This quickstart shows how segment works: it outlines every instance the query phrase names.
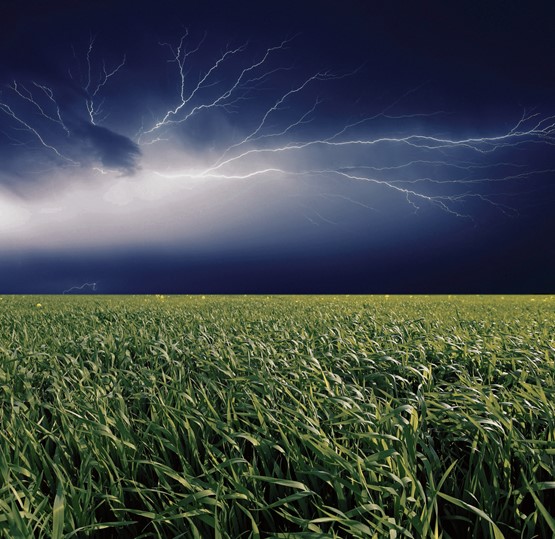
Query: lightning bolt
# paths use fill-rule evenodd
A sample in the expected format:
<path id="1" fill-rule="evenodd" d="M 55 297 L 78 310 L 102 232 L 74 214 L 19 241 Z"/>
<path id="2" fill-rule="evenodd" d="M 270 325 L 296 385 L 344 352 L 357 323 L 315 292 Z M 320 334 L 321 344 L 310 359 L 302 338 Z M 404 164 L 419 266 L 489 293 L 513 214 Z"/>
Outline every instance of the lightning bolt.
<path id="1" fill-rule="evenodd" d="M 75 291 L 82 291 L 86 289 L 88 289 L 92 291 L 96 291 L 97 289 L 97 282 L 92 282 L 90 283 L 85 283 L 81 285 L 77 286 L 73 286 L 63 291 L 62 294 L 65 295 L 71 293 Z"/>
<path id="2" fill-rule="evenodd" d="M 55 116 L 48 114 L 43 108 L 39 102 L 34 96 L 33 93 L 22 84 L 18 85 L 17 81 L 14 80 L 12 85 L 8 86 L 22 99 L 32 104 L 39 112 L 42 117 L 60 126 L 66 133 L 69 137 L 70 133 L 62 118 L 60 108 L 54 97 L 53 90 L 45 85 L 41 85 L 32 80 L 32 84 L 43 92 L 46 97 L 53 105 L 55 109 Z"/>
<path id="3" fill-rule="evenodd" d="M 24 129 L 33 135 L 36 140 L 38 140 L 41 146 L 53 153 L 59 158 L 66 163 L 75 166 L 79 166 L 78 162 L 63 154 L 62 151 L 57 148 L 53 145 L 47 142 L 39 132 L 38 129 L 32 126 L 25 120 L 22 117 L 18 116 L 8 104 L 4 102 L 0 102 L 0 110 L 12 118 L 17 122 L 22 125 Z"/>
<path id="4" fill-rule="evenodd" d="M 333 141 L 337 134 L 327 139 L 312 140 L 301 143 L 293 143 L 271 148 L 258 148 L 250 149 L 226 160 L 220 160 L 213 166 L 207 169 L 204 173 L 210 173 L 232 163 L 246 158 L 254 154 L 295 152 L 317 146 L 341 148 L 382 145 L 405 145 L 424 150 L 459 149 L 467 149 L 484 154 L 508 147 L 516 147 L 523 144 L 540 143 L 555 145 L 555 116 L 541 119 L 534 125 L 523 130 L 521 121 L 509 131 L 495 136 L 460 139 L 452 139 L 420 134 L 413 134 L 403 137 L 385 137 L 362 139 L 351 139 L 340 141 Z"/>
<path id="5" fill-rule="evenodd" d="M 93 70 L 92 57 L 96 36 L 91 36 L 85 57 L 86 63 L 86 77 L 81 80 L 81 84 L 83 89 L 86 94 L 85 104 L 89 119 L 92 125 L 96 125 L 105 121 L 108 117 L 109 113 L 104 114 L 101 118 L 99 118 L 103 113 L 104 99 L 98 99 L 109 80 L 117 74 L 126 64 L 127 58 L 125 53 L 120 63 L 111 68 L 107 68 L 104 58 L 101 63 L 102 69 L 94 76 Z M 97 80 L 93 82 L 94 77 Z M 70 76 L 73 78 L 70 71 Z"/>
<path id="6" fill-rule="evenodd" d="M 169 61 L 177 65 L 178 69 L 180 84 L 179 92 L 180 96 L 180 102 L 175 108 L 167 110 L 163 117 L 155 123 L 155 125 L 140 135 L 139 142 L 142 142 L 142 136 L 151 134 L 164 127 L 185 122 L 195 114 L 204 109 L 230 106 L 229 98 L 233 92 L 239 85 L 244 74 L 255 67 L 244 70 L 232 86 L 223 93 L 211 101 L 200 104 L 187 109 L 187 107 L 202 89 L 208 87 L 210 78 L 227 59 L 245 50 L 246 44 L 233 49 L 228 47 L 211 66 L 187 95 L 186 88 L 185 63 L 190 56 L 198 51 L 205 38 L 192 50 L 188 52 L 184 45 L 184 41 L 188 34 L 187 32 L 181 39 L 178 46 L 174 48 L 171 44 L 163 43 L 161 45 L 168 47 L 173 57 Z"/>
<path id="7" fill-rule="evenodd" d="M 27 86 L 14 80 L 12 84 L 7 86 L 18 99 L 22 102 L 29 103 L 37 116 L 54 125 L 65 132 L 66 136 L 70 137 L 70 131 L 63 119 L 60 107 L 55 98 L 53 89 L 35 81 L 31 81 L 34 90 L 29 89 Z M 53 142 L 47 140 L 47 135 L 41 132 L 43 129 L 34 123 L 32 118 L 28 118 L 24 114 L 16 112 L 8 102 L 0 101 L 0 110 L 17 122 L 20 126 L 19 129 L 27 132 L 45 149 L 54 154 L 66 164 L 73 166 L 79 166 L 78 162 L 69 156 Z M 17 142 L 24 144 L 20 141 Z"/>

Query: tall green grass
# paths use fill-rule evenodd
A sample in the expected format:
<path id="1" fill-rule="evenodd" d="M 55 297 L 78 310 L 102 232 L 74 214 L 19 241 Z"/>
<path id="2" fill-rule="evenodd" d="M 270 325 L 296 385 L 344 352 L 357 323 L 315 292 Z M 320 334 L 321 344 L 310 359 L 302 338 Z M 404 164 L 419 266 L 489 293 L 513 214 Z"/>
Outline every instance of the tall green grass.
<path id="1" fill-rule="evenodd" d="M 546 538 L 555 534 L 555 297 L 540 297 L 162 297 L 6 297 L 0 301 L 0 536 L 9 538 L 150 537 L 255 538 L 284 537 L 444 537 Z"/>

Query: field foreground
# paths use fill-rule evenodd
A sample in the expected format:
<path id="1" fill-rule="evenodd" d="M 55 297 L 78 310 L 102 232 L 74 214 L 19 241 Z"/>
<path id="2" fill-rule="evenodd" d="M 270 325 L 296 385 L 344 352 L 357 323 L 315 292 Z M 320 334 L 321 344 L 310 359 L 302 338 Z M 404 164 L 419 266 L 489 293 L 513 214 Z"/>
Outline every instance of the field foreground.
<path id="1" fill-rule="evenodd" d="M 218 538 L 277 537 L 466 537 L 547 538 L 555 531 L 555 297 L 403 296 L 344 296 L 330 297 L 153 296 L 117 297 L 85 296 L 2 296 L 0 302 L 0 537 L 214 537 Z"/>

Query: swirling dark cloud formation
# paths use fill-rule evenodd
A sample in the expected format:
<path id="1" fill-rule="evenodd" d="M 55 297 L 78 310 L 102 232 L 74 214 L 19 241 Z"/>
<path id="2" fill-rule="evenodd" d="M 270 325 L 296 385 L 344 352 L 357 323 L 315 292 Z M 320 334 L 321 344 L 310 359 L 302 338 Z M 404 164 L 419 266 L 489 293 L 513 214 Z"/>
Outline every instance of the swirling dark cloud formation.
<path id="1" fill-rule="evenodd" d="M 40 84 L 35 80 L 13 81 L 6 86 L 0 101 L 1 126 L 0 133 L 0 183 L 10 186 L 20 182 L 35 182 L 52 175 L 46 173 L 54 168 L 64 169 L 70 167 L 82 170 L 93 167 L 103 167 L 124 175 L 133 175 L 138 168 L 141 151 L 136 142 L 106 126 L 95 125 L 79 106 L 76 96 L 87 102 L 88 96 L 83 97 L 68 85 L 45 83 L 40 79 Z"/>
<path id="2" fill-rule="evenodd" d="M 137 143 L 124 136 L 114 132 L 107 128 L 89 123 L 83 123 L 77 133 L 81 140 L 85 145 L 89 142 L 91 149 L 87 154 L 95 155 L 104 168 L 114 169 L 128 175 L 132 175 L 137 169 L 138 163 L 138 159 L 141 155 L 141 151 Z"/>

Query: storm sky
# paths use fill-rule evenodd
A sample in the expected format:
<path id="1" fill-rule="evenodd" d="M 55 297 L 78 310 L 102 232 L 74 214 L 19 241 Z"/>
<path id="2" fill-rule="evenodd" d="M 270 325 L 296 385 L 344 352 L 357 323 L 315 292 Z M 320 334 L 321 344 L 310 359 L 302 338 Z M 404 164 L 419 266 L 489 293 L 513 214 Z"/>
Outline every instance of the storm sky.
<path id="1" fill-rule="evenodd" d="M 555 151 L 555 6 L 546 2 L 467 2 L 281 1 L 56 1 L 4 0 L 0 8 L 0 293 L 518 293 L 553 293 L 555 286 Z"/>

